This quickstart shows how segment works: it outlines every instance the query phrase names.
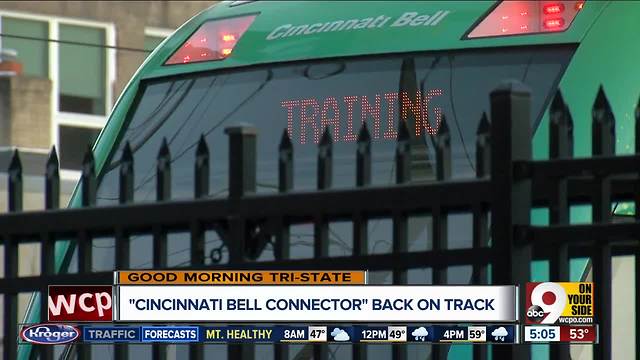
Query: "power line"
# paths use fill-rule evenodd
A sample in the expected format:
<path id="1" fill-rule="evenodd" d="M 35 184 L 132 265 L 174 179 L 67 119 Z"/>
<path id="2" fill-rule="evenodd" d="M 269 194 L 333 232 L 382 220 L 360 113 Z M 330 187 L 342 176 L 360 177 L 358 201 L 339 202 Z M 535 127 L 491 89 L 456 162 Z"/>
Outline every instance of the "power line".
<path id="1" fill-rule="evenodd" d="M 150 53 L 152 50 L 147 50 L 135 48 L 104 45 L 71 41 L 53 39 L 49 38 L 43 38 L 27 36 L 10 34 L 6 34 L 0 33 L 0 37 L 14 38 L 19 39 L 39 41 L 48 42 L 53 42 L 63 44 L 75 45 L 93 47 L 113 49 L 127 51 L 137 52 Z"/>

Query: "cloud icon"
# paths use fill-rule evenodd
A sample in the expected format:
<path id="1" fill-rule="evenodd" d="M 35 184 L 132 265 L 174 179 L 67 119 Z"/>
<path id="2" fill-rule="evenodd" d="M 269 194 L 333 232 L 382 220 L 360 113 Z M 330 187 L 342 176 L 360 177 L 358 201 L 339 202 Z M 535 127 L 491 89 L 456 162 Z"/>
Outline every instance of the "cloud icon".
<path id="1" fill-rule="evenodd" d="M 508 336 L 508 332 L 505 327 L 500 327 L 492 331 L 491 335 L 496 341 L 499 340 L 504 341 L 504 337 Z"/>
<path id="2" fill-rule="evenodd" d="M 330 334 L 333 338 L 334 337 L 341 332 L 343 332 L 343 330 L 339 328 L 335 328 Z"/>
<path id="3" fill-rule="evenodd" d="M 427 337 L 429 333 L 425 327 L 420 327 L 412 331 L 411 336 L 412 336 L 417 340 L 425 341 L 426 335 Z"/>
<path id="4" fill-rule="evenodd" d="M 335 329 L 340 331 L 335 335 L 333 335 L 333 334 L 335 331 L 336 330 L 332 331 L 332 335 L 334 336 L 334 341 L 349 341 L 350 338 L 347 332 L 343 330 L 339 329 Z"/>

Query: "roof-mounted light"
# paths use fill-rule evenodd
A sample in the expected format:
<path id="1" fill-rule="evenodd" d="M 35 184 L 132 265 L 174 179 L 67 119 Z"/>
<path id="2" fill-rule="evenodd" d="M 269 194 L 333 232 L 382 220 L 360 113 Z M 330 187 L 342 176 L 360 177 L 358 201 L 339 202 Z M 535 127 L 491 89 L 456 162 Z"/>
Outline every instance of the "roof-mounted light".
<path id="1" fill-rule="evenodd" d="M 501 1 L 467 36 L 467 38 L 491 37 L 511 35 L 520 35 L 540 33 L 557 32 L 567 30 L 579 11 L 583 8 L 584 0 L 577 1 Z"/>
<path id="2" fill-rule="evenodd" d="M 165 65 L 193 63 L 198 62 L 220 60 L 224 59 L 230 55 L 240 38 L 246 31 L 257 15 L 251 15 L 249 16 L 238 17 L 209 21 L 204 23 L 198 29 L 165 63 Z"/>

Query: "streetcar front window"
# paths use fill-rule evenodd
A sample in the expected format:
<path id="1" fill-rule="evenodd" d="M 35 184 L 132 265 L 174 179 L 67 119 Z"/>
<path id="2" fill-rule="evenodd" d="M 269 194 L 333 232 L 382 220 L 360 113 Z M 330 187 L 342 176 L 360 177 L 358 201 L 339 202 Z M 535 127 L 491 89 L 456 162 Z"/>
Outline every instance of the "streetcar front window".
<path id="1" fill-rule="evenodd" d="M 131 110 L 119 142 L 115 147 L 99 187 L 99 203 L 108 203 L 117 201 L 117 166 L 125 141 L 130 142 L 134 154 L 136 181 L 135 201 L 152 201 L 155 197 L 155 159 L 163 138 L 167 139 L 171 151 L 174 179 L 173 196 L 180 198 L 192 197 L 194 153 L 200 134 L 204 135 L 210 147 L 212 159 L 211 196 L 225 196 L 227 189 L 227 139 L 222 130 L 229 126 L 247 122 L 258 129 L 258 192 L 277 190 L 277 148 L 284 129 L 288 129 L 294 146 L 296 189 L 315 188 L 315 159 L 319 140 L 325 127 L 329 127 L 334 141 L 334 183 L 338 188 L 354 184 L 356 138 L 362 122 L 366 122 L 372 136 L 373 184 L 387 184 L 393 180 L 393 156 L 399 121 L 407 121 L 412 138 L 413 155 L 412 178 L 416 181 L 434 178 L 433 136 L 441 130 L 441 118 L 445 116 L 451 135 L 454 178 L 474 176 L 475 133 L 483 111 L 489 113 L 489 92 L 505 79 L 518 79 L 532 88 L 531 125 L 537 125 L 562 73 L 574 50 L 573 46 L 545 46 L 418 54 L 388 55 L 377 57 L 316 61 L 193 74 L 143 82 L 135 108 Z"/>

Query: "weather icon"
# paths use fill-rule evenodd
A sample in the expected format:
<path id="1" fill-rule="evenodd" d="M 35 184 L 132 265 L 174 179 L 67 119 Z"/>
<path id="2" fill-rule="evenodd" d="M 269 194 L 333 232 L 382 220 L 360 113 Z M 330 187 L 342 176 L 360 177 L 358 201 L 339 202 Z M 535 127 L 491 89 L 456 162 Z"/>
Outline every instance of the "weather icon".
<path id="1" fill-rule="evenodd" d="M 341 341 L 341 342 L 350 340 L 350 338 L 347 332 L 346 331 L 339 328 L 336 328 L 329 334 L 333 337 L 334 341 Z"/>
<path id="2" fill-rule="evenodd" d="M 412 331 L 411 336 L 413 336 L 416 341 L 426 341 L 426 337 L 427 337 L 429 333 L 425 327 L 419 327 Z"/>
<path id="3" fill-rule="evenodd" d="M 491 332 L 491 336 L 495 338 L 493 339 L 496 341 L 505 341 L 505 337 L 508 336 L 508 332 L 505 327 L 500 327 Z"/>

